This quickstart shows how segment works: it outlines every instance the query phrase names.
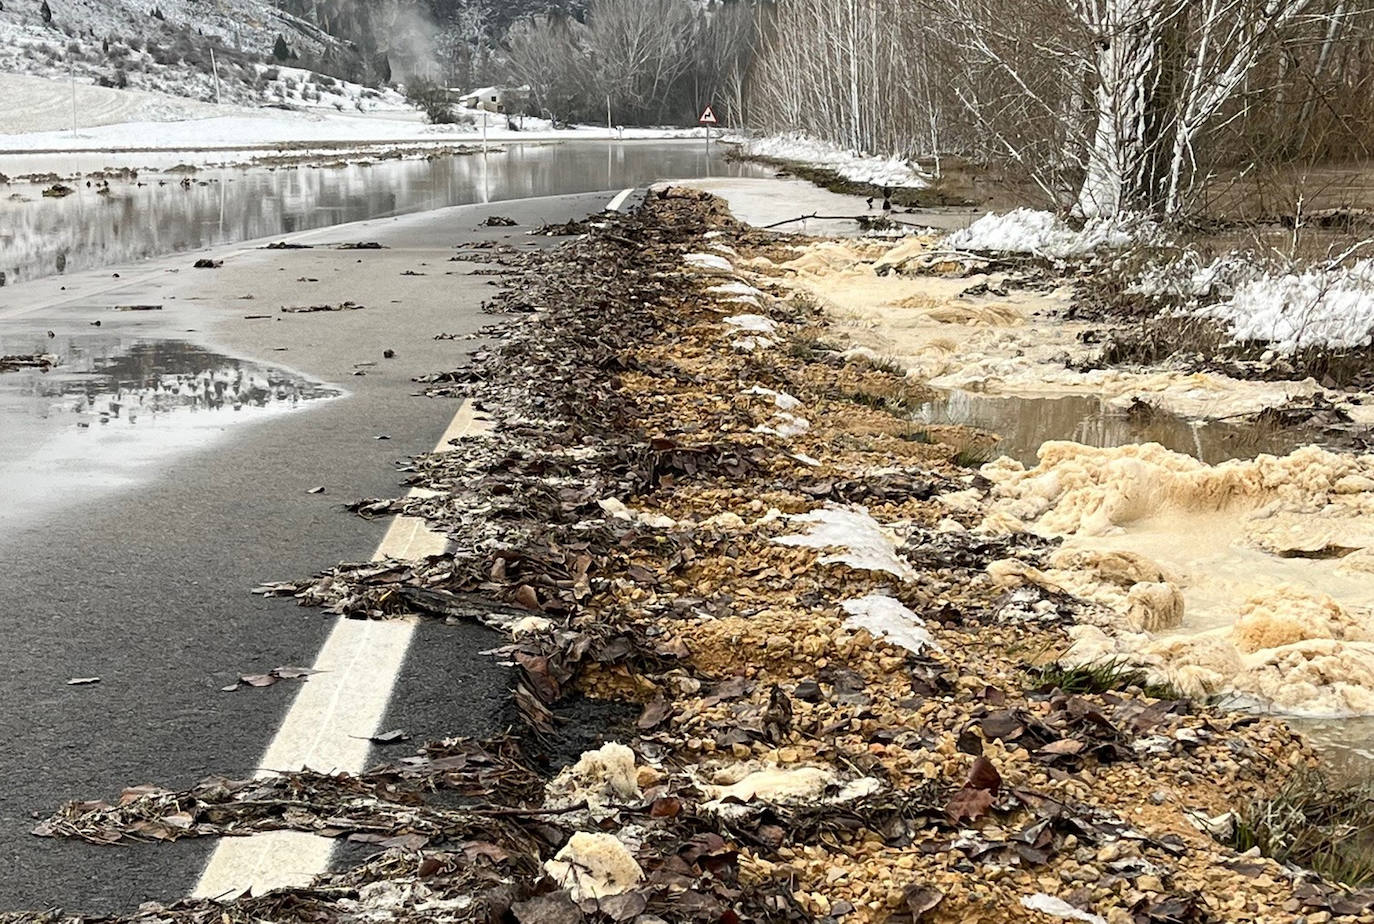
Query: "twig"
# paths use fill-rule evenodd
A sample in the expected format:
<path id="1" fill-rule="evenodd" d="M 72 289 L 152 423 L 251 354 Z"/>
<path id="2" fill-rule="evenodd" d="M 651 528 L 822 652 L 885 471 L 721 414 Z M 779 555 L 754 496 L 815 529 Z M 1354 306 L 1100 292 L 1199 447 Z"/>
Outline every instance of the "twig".
<path id="1" fill-rule="evenodd" d="M 809 219 L 828 220 L 844 220 L 858 222 L 883 220 L 908 227 L 926 227 L 921 224 L 902 220 L 888 216 L 852 215 L 823 215 L 812 213 L 762 226 L 761 229 L 771 229 L 782 225 L 804 221 Z"/>

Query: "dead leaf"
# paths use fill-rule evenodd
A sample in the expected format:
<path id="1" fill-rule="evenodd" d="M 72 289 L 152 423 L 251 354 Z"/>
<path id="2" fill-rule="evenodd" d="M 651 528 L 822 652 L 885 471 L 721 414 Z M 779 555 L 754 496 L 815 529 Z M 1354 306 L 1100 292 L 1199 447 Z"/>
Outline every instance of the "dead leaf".
<path id="1" fill-rule="evenodd" d="M 527 584 L 522 584 L 517 590 L 515 594 L 515 599 L 516 603 L 529 610 L 538 611 L 542 610 L 537 593 L 534 588 Z"/>
<path id="2" fill-rule="evenodd" d="M 932 887 L 910 884 L 903 891 L 903 898 L 908 910 L 913 915 L 913 921 L 920 921 L 923 915 L 936 907 L 943 901 L 944 893 Z"/>
<path id="3" fill-rule="evenodd" d="M 987 791 L 995 797 L 1000 791 L 1001 779 L 1000 774 L 990 760 L 980 755 L 974 760 L 966 785 L 973 788 Z"/>
<path id="4" fill-rule="evenodd" d="M 987 790 L 966 786 L 954 795 L 946 806 L 946 810 L 953 822 L 957 824 L 963 821 L 976 821 L 988 813 L 994 802 L 993 794 Z"/>
<path id="5" fill-rule="evenodd" d="M 650 807 L 650 816 L 654 818 L 674 818 L 680 813 L 682 806 L 681 800 L 675 797 L 668 796 L 654 800 Z"/>

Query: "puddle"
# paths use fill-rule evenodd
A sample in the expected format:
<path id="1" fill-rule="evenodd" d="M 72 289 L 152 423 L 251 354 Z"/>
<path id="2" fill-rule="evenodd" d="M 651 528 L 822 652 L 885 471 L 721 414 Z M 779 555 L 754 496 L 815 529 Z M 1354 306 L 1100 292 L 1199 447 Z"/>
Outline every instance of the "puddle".
<path id="1" fill-rule="evenodd" d="M 1001 437 L 994 454 L 1010 456 L 1030 468 L 1037 464 L 1040 445 L 1049 440 L 1066 440 L 1101 448 L 1154 442 L 1212 465 L 1231 459 L 1248 459 L 1264 453 L 1282 455 L 1305 443 L 1289 433 L 1204 420 L 1193 421 L 1156 409 L 1145 419 L 1138 419 L 1094 396 L 1033 397 L 988 396 L 955 389 L 917 411 L 915 420 L 929 424 L 958 424 L 987 430 Z"/>
<path id="2" fill-rule="evenodd" d="M 32 369 L 0 374 L 0 478 L 0 533 L 71 501 L 138 483 L 152 476 L 167 457 L 211 443 L 235 424 L 291 412 L 313 402 L 339 396 L 341 391 L 283 368 L 223 355 L 184 341 L 109 334 L 51 338 L 41 335 L 0 337 L 0 354 L 51 353 L 61 357 L 61 364 L 45 374 Z"/>

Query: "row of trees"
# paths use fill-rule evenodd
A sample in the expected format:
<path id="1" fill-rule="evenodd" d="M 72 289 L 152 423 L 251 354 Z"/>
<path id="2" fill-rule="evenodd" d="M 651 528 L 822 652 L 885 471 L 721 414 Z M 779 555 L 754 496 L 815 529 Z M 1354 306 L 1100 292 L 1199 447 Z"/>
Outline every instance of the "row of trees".
<path id="1" fill-rule="evenodd" d="M 1367 154 L 1374 106 L 1374 8 L 1368 0 L 777 0 L 767 17 L 750 86 L 754 121 L 763 130 L 800 129 L 854 148 L 903 155 L 943 152 L 1015 163 L 1057 204 L 1085 216 L 1108 215 L 1127 209 L 1172 214 L 1184 211 L 1213 172 L 1257 162 Z"/>
<path id="2" fill-rule="evenodd" d="M 592 122 L 609 118 L 621 124 L 679 123 L 694 120 L 704 102 L 718 99 L 738 113 L 744 109 L 745 83 L 753 51 L 756 22 L 754 6 L 744 0 L 716 0 L 701 4 L 676 0 L 592 0 L 582 18 L 553 13 L 530 17 L 513 25 L 506 37 L 501 70 L 508 81 L 531 86 L 533 104 L 541 114 Z"/>

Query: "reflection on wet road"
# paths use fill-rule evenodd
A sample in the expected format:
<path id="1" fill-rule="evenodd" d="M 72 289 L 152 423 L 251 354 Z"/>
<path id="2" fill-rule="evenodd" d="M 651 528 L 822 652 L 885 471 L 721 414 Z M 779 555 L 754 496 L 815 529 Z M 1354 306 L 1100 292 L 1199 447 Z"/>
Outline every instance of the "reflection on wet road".
<path id="1" fill-rule="evenodd" d="M 0 528 L 19 525 L 37 513 L 107 490 L 155 477 L 161 465 L 174 455 L 209 443 L 234 424 L 294 410 L 307 403 L 340 395 L 340 391 L 282 368 L 222 355 L 185 341 L 111 335 L 89 335 L 53 338 L 37 337 L 0 337 L 0 354 L 49 353 L 58 355 L 61 364 L 46 373 L 30 368 L 0 375 L 0 499 Z"/>

